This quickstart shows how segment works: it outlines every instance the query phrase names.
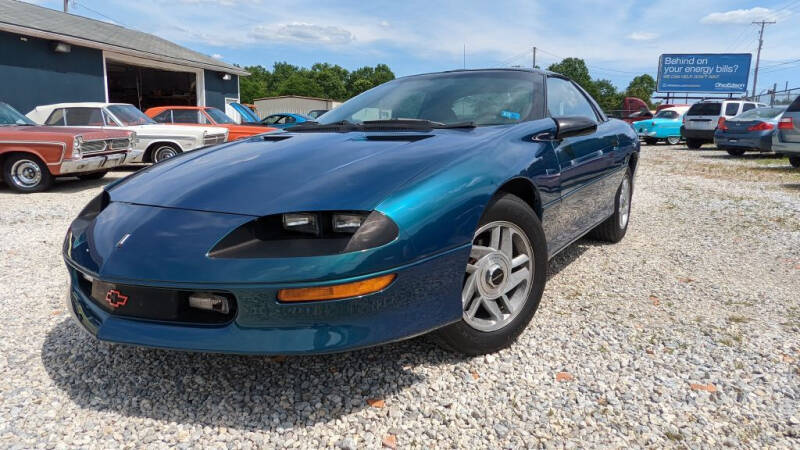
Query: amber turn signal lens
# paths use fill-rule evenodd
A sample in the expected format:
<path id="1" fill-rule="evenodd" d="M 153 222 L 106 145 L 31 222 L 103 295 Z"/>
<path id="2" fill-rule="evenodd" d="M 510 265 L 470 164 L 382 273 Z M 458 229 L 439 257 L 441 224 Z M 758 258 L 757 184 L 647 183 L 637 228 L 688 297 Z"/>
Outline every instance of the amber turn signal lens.
<path id="1" fill-rule="evenodd" d="M 355 282 L 343 284 L 317 287 L 284 289 L 280 290 L 278 294 L 278 300 L 285 302 L 316 301 L 338 299 L 361 296 L 379 291 L 387 287 L 396 278 L 396 274 L 390 274 Z"/>

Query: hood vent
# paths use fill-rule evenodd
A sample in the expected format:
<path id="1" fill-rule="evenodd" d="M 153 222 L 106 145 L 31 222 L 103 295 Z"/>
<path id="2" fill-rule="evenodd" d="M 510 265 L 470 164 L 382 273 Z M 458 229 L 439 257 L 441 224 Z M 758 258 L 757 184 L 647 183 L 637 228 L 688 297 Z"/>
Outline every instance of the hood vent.
<path id="1" fill-rule="evenodd" d="M 281 135 L 265 135 L 261 136 L 263 141 L 272 142 L 279 142 L 288 139 L 289 139 L 293 136 L 288 135 L 284 135 L 280 134 Z"/>
<path id="2" fill-rule="evenodd" d="M 435 135 L 427 134 L 423 135 L 407 134 L 401 135 L 397 134 L 387 135 L 371 135 L 369 134 L 365 136 L 365 140 L 372 141 L 397 141 L 414 142 L 429 138 Z"/>

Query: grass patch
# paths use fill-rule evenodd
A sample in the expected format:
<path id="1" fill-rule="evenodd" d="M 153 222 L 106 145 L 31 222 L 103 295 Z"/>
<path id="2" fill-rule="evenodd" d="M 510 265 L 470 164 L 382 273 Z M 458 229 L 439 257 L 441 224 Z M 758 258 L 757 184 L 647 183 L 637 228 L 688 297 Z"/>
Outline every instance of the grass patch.
<path id="1" fill-rule="evenodd" d="M 732 315 L 727 318 L 728 323 L 746 323 L 750 321 L 751 319 L 745 316 L 737 315 Z"/>
<path id="2" fill-rule="evenodd" d="M 665 432 L 665 437 L 671 441 L 675 442 L 680 441 L 684 439 L 683 435 L 679 433 L 674 433 L 670 431 L 666 431 L 668 432 Z"/>

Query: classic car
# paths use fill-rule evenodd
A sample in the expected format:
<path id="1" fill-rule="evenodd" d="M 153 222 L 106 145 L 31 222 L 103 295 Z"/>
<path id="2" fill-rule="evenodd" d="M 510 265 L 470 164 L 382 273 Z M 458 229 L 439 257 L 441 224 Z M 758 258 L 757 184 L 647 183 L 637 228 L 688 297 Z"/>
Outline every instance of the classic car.
<path id="1" fill-rule="evenodd" d="M 81 179 L 100 179 L 112 168 L 120 165 L 136 157 L 136 153 L 131 151 L 132 144 L 135 140 L 135 133 L 123 130 L 100 130 L 80 128 L 57 128 L 37 125 L 6 103 L 0 102 L 0 165 L 3 181 L 13 190 L 23 193 L 41 192 L 52 186 L 55 177 L 68 176 L 75 176 Z"/>
<path id="2" fill-rule="evenodd" d="M 683 115 L 688 109 L 688 107 L 673 107 L 660 110 L 652 119 L 638 121 L 631 124 L 642 140 L 649 145 L 653 145 L 660 141 L 665 141 L 670 145 L 675 145 L 679 143 L 681 139 L 680 126 L 681 128 Z"/>
<path id="3" fill-rule="evenodd" d="M 312 110 L 308 112 L 307 116 L 311 119 L 315 119 L 322 115 L 326 113 L 331 110 L 325 109 L 319 109 L 315 110 Z"/>
<path id="4" fill-rule="evenodd" d="M 264 118 L 260 123 L 262 125 L 283 129 L 295 126 L 307 121 L 314 120 L 309 117 L 301 114 L 289 113 L 275 113 L 277 114 L 272 114 Z"/>
<path id="5" fill-rule="evenodd" d="M 773 134 L 773 140 L 772 149 L 776 152 L 788 156 L 790 164 L 796 168 L 800 168 L 800 96 L 798 96 L 788 107 L 779 120 L 777 128 L 777 132 Z"/>
<path id="6" fill-rule="evenodd" d="M 120 103 L 66 103 L 38 106 L 27 114 L 30 119 L 40 124 L 52 126 L 75 126 L 105 129 L 122 129 L 137 132 L 138 142 L 135 148 L 141 151 L 132 162 L 159 162 L 184 152 L 204 147 L 223 143 L 227 140 L 228 130 L 217 127 L 178 126 L 158 124 L 148 117 L 133 105 Z"/>
<path id="7" fill-rule="evenodd" d="M 162 106 L 148 109 L 144 113 L 156 122 L 164 124 L 190 125 L 205 126 L 209 125 L 224 128 L 228 130 L 228 140 L 232 141 L 262 133 L 276 131 L 274 127 L 240 125 L 220 110 L 212 107 L 188 106 Z"/>
<path id="8" fill-rule="evenodd" d="M 443 347 L 468 354 L 482 354 L 510 346 L 531 320 L 539 304 L 547 277 L 548 260 L 584 235 L 614 243 L 626 236 L 639 149 L 638 136 L 627 123 L 606 117 L 598 105 L 580 86 L 559 74 L 524 69 L 488 69 L 445 72 L 399 78 L 362 93 L 313 122 L 291 128 L 286 133 L 265 134 L 178 156 L 111 185 L 90 202 L 70 226 L 62 249 L 71 281 L 67 305 L 84 329 L 103 341 L 197 351 L 275 354 L 339 352 L 394 341 L 430 332 Z M 378 109 L 383 120 L 359 120 Z"/>
<path id="9" fill-rule="evenodd" d="M 731 156 L 741 156 L 747 151 L 772 152 L 773 135 L 778 127 L 778 120 L 785 110 L 785 107 L 761 107 L 746 111 L 730 119 L 720 118 L 714 134 L 714 142 L 719 149 L 726 150 Z"/>

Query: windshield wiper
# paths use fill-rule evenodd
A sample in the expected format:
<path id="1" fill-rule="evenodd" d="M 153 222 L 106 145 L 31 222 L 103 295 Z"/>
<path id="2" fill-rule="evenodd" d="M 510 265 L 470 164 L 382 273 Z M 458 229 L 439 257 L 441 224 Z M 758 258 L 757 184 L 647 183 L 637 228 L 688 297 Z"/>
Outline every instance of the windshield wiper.
<path id="1" fill-rule="evenodd" d="M 384 129 L 388 128 L 397 129 L 422 130 L 428 131 L 434 129 L 470 128 L 476 127 L 475 122 L 465 122 L 449 124 L 423 119 L 401 119 L 375 120 L 362 122 L 364 130 L 377 129 Z"/>
<path id="2" fill-rule="evenodd" d="M 324 124 L 321 124 L 315 121 L 307 121 L 291 127 L 288 127 L 284 130 L 292 132 L 303 132 L 307 131 L 320 132 L 340 132 L 359 131 L 359 126 L 346 120 L 342 120 L 342 121 Z"/>

